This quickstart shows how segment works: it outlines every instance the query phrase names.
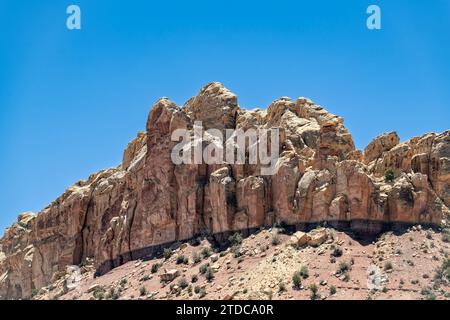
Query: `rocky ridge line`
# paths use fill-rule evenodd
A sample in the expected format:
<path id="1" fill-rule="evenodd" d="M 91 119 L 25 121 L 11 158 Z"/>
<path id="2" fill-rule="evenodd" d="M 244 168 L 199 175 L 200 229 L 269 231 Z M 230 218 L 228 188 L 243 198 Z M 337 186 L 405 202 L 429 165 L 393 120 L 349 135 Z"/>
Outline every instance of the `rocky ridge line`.
<path id="1" fill-rule="evenodd" d="M 154 253 L 167 244 L 188 239 L 199 234 L 218 235 L 235 230 L 245 230 L 272 225 L 277 222 L 298 226 L 325 221 L 333 225 L 344 225 L 360 233 L 378 233 L 385 224 L 399 223 L 440 225 L 450 206 L 450 130 L 440 134 L 431 133 L 400 143 L 396 133 L 384 134 L 371 142 L 364 152 L 355 149 L 353 141 L 341 118 L 330 113 L 306 98 L 291 99 L 284 97 L 276 100 L 265 110 L 247 110 L 239 108 L 236 96 L 219 83 L 210 83 L 181 107 L 166 98 L 160 99 L 151 109 L 145 133 L 141 133 L 127 146 L 121 165 L 92 175 L 70 187 L 65 193 L 37 215 L 30 213 L 21 214 L 16 224 L 6 230 L 0 242 L 0 298 L 7 299 L 29 297 L 33 291 L 55 281 L 69 265 L 79 265 L 92 258 L 99 273 L 103 273 L 128 261 Z M 171 142 L 171 132 L 181 128 L 192 130 L 193 122 L 199 120 L 208 128 L 227 129 L 231 128 L 254 129 L 277 127 L 281 129 L 282 152 L 277 164 L 278 172 L 273 176 L 258 176 L 258 165 L 173 165 L 169 154 L 176 142 Z M 395 181 L 385 182 L 386 170 L 393 170 Z"/>

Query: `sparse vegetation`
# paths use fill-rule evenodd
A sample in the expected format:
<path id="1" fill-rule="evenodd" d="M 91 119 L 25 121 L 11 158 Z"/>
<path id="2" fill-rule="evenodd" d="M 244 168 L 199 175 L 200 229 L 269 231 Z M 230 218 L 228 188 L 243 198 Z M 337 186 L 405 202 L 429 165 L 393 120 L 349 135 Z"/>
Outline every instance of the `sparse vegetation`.
<path id="1" fill-rule="evenodd" d="M 426 296 L 424 297 L 428 300 L 436 300 L 436 295 L 428 288 L 422 288 L 421 291 L 421 295 Z"/>
<path id="2" fill-rule="evenodd" d="M 343 281 L 344 280 L 346 282 L 348 282 L 350 280 L 350 276 L 348 272 L 347 271 L 344 275 Z"/>
<path id="3" fill-rule="evenodd" d="M 302 281 L 302 277 L 300 273 L 301 272 L 295 272 L 292 278 L 293 286 L 296 289 L 300 289 L 301 287 Z"/>
<path id="4" fill-rule="evenodd" d="M 243 240 L 241 235 L 239 234 L 241 233 L 235 233 L 231 236 L 230 236 L 228 240 L 230 241 L 232 247 L 236 246 L 240 246 L 242 244 L 242 240 Z"/>
<path id="5" fill-rule="evenodd" d="M 386 261 L 384 265 L 384 271 L 389 271 L 393 270 L 393 266 L 391 261 Z"/>
<path id="6" fill-rule="evenodd" d="M 205 289 L 204 288 L 200 288 L 200 290 L 198 294 L 200 299 L 206 296 L 206 294 L 207 294 Z"/>
<path id="7" fill-rule="evenodd" d="M 279 292 L 284 292 L 286 291 L 286 287 L 284 283 L 285 282 L 280 282 L 279 285 Z"/>
<path id="8" fill-rule="evenodd" d="M 152 265 L 151 269 L 151 273 L 157 273 L 159 269 L 161 266 L 161 264 L 157 263 L 156 263 Z"/>
<path id="9" fill-rule="evenodd" d="M 207 264 L 205 264 L 201 266 L 200 265 L 199 271 L 201 274 L 205 274 L 210 265 L 208 262 Z"/>
<path id="10" fill-rule="evenodd" d="M 127 279 L 123 278 L 119 281 L 121 282 L 119 283 L 121 287 L 124 287 L 127 283 Z"/>
<path id="11" fill-rule="evenodd" d="M 211 247 L 207 246 L 203 248 L 201 252 L 202 256 L 205 258 L 207 258 L 211 256 L 212 252 L 212 251 Z"/>
<path id="12" fill-rule="evenodd" d="M 312 299 L 310 300 L 316 300 L 320 298 L 320 295 L 318 293 L 318 287 L 315 283 L 311 284 L 309 288 L 311 292 L 310 298 Z"/>
<path id="13" fill-rule="evenodd" d="M 201 261 L 201 256 L 196 252 L 194 252 L 192 256 L 193 263 L 196 264 L 200 263 Z"/>
<path id="14" fill-rule="evenodd" d="M 330 288 L 330 294 L 332 295 L 336 294 L 337 290 L 335 286 L 333 284 Z"/>
<path id="15" fill-rule="evenodd" d="M 450 229 L 447 228 L 442 230 L 441 238 L 443 242 L 448 243 L 450 242 Z"/>
<path id="16" fill-rule="evenodd" d="M 33 290 L 32 288 L 31 295 L 31 299 L 35 298 L 39 293 L 39 290 L 35 288 Z"/>
<path id="17" fill-rule="evenodd" d="M 214 272 L 212 268 L 210 267 L 208 267 L 205 273 L 205 277 L 208 282 L 211 282 L 214 278 Z"/>
<path id="18" fill-rule="evenodd" d="M 109 292 L 106 294 L 105 299 L 108 300 L 118 300 L 120 296 L 120 292 L 118 289 L 117 292 L 114 288 L 110 288 Z"/>
<path id="19" fill-rule="evenodd" d="M 276 246 L 280 244 L 281 240 L 280 241 L 280 236 L 278 234 L 274 234 L 272 237 L 272 242 L 271 240 L 272 245 Z"/>
<path id="20" fill-rule="evenodd" d="M 394 171 L 392 169 L 388 169 L 387 171 L 386 169 L 385 176 L 385 181 L 388 183 L 393 182 L 395 178 Z"/>
<path id="21" fill-rule="evenodd" d="M 184 277 L 183 277 L 179 279 L 178 282 L 178 286 L 183 289 L 186 289 L 184 288 L 188 287 L 189 284 L 186 278 Z"/>
<path id="22" fill-rule="evenodd" d="M 150 280 L 150 276 L 148 275 L 143 276 L 140 280 L 141 282 L 145 282 L 149 280 Z"/>
<path id="23" fill-rule="evenodd" d="M 232 252 L 235 258 L 237 258 L 241 256 L 241 249 L 240 245 L 236 245 L 231 248 L 231 252 Z"/>
<path id="24" fill-rule="evenodd" d="M 198 276 L 199 275 L 196 274 L 192 275 L 191 280 L 192 283 L 196 283 L 198 280 Z"/>
<path id="25" fill-rule="evenodd" d="M 178 255 L 176 259 L 176 264 L 187 264 L 188 260 L 187 259 L 184 255 Z"/>
<path id="26" fill-rule="evenodd" d="M 332 253 L 332 256 L 335 257 L 341 257 L 343 253 L 342 248 L 338 246 L 336 247 L 335 247 Z"/>
<path id="27" fill-rule="evenodd" d="M 309 271 L 307 266 L 302 266 L 300 270 L 300 275 L 303 279 L 307 279 L 309 276 Z"/>
<path id="28" fill-rule="evenodd" d="M 350 271 L 351 267 L 349 263 L 344 261 L 342 261 L 341 263 L 340 261 L 338 272 L 342 274 L 347 272 Z"/>
<path id="29" fill-rule="evenodd" d="M 170 248 L 165 248 L 163 252 L 163 255 L 166 260 L 167 260 L 172 256 L 173 252 L 174 251 Z"/>
<path id="30" fill-rule="evenodd" d="M 147 291 L 145 287 L 143 286 L 142 286 L 139 291 L 140 295 L 141 296 L 142 296 L 146 295 Z"/>
<path id="31" fill-rule="evenodd" d="M 93 293 L 94 298 L 97 300 L 103 300 L 105 297 L 105 288 L 100 286 L 96 288 L 95 289 Z"/>
<path id="32" fill-rule="evenodd" d="M 450 259 L 446 258 L 443 262 L 441 266 L 436 271 L 433 282 L 436 289 L 440 287 L 442 281 L 450 282 Z"/>

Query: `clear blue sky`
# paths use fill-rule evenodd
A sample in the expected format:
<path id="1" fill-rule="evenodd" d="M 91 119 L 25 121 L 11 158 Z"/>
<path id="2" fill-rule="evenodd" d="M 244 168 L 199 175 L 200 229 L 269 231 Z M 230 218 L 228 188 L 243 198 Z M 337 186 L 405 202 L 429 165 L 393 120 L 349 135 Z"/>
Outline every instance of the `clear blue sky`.
<path id="1" fill-rule="evenodd" d="M 39 211 L 57 197 L 70 185 L 96 171 L 119 164 L 125 146 L 145 124 L 149 108 L 160 96 L 168 96 L 180 105 L 208 82 L 220 81 L 239 96 L 240 105 L 245 108 L 264 107 L 279 96 L 307 96 L 331 111 L 344 117 L 359 148 L 363 148 L 372 138 L 385 131 L 397 130 L 402 140 L 431 131 L 442 131 L 450 127 L 450 0 L 343 1 L 302 0 L 284 1 L 193 1 L 33 0 L 0 0 L 0 168 L 0 230 L 14 222 L 19 212 L 30 210 Z M 71 4 L 80 5 L 82 12 L 82 31 L 69 31 L 66 27 L 66 7 Z M 366 8 L 373 3 L 382 8 L 382 31 L 371 31 L 366 28 Z"/>

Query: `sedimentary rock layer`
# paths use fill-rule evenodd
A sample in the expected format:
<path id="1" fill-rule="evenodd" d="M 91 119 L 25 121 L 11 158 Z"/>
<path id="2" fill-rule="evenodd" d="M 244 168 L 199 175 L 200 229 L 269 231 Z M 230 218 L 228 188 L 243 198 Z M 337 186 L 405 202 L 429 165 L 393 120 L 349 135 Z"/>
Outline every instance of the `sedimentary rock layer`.
<path id="1" fill-rule="evenodd" d="M 401 143 L 395 133 L 383 134 L 370 143 L 364 152 L 355 149 L 351 135 L 345 127 L 342 118 L 334 115 L 305 98 L 292 99 L 284 97 L 276 100 L 265 110 L 247 110 L 239 108 L 237 97 L 219 83 L 210 83 L 181 107 L 165 98 L 160 99 L 151 109 L 145 132 L 140 133 L 125 149 L 122 165 L 92 175 L 85 181 L 79 181 L 39 214 L 27 213 L 20 215 L 16 224 L 6 230 L 0 242 L 0 298 L 10 299 L 30 296 L 33 289 L 40 288 L 58 278 L 68 265 L 79 265 L 92 258 L 101 273 L 132 259 L 150 253 L 152 249 L 177 241 L 185 240 L 199 234 L 218 234 L 230 231 L 256 228 L 282 222 L 291 225 L 320 222 L 348 222 L 356 232 L 377 232 L 376 223 L 411 223 L 440 224 L 450 205 L 450 130 L 440 134 L 432 133 Z M 258 129 L 280 127 L 281 154 L 277 164 L 277 173 L 271 176 L 260 176 L 258 165 L 240 164 L 190 164 L 174 165 L 171 159 L 171 150 L 177 142 L 171 141 L 171 133 L 177 129 L 193 130 L 194 121 L 201 121 L 207 129 Z M 394 174 L 394 181 L 385 182 L 385 172 L 390 169 Z"/>

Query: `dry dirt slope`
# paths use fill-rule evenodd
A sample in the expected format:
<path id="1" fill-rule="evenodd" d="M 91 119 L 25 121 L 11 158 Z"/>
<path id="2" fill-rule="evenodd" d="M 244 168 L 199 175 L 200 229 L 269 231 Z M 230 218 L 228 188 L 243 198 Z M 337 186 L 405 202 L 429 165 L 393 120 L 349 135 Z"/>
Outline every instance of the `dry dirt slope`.
<path id="1" fill-rule="evenodd" d="M 417 225 L 399 234 L 389 232 L 371 240 L 358 239 L 349 234 L 331 229 L 317 229 L 310 232 L 314 239 L 308 243 L 299 247 L 292 246 L 293 236 L 279 228 L 263 229 L 244 239 L 236 235 L 230 247 L 216 251 L 206 238 L 180 245 L 171 252 L 165 250 L 166 257 L 144 261 L 140 260 L 127 263 L 100 277 L 94 278 L 94 270 L 89 264 L 82 267 L 81 280 L 73 287 L 74 274 L 71 268 L 51 285 L 34 293 L 34 299 L 141 299 L 145 300 L 160 299 L 446 299 L 450 298 L 450 266 L 448 262 L 449 244 L 447 231 L 426 230 Z"/>

